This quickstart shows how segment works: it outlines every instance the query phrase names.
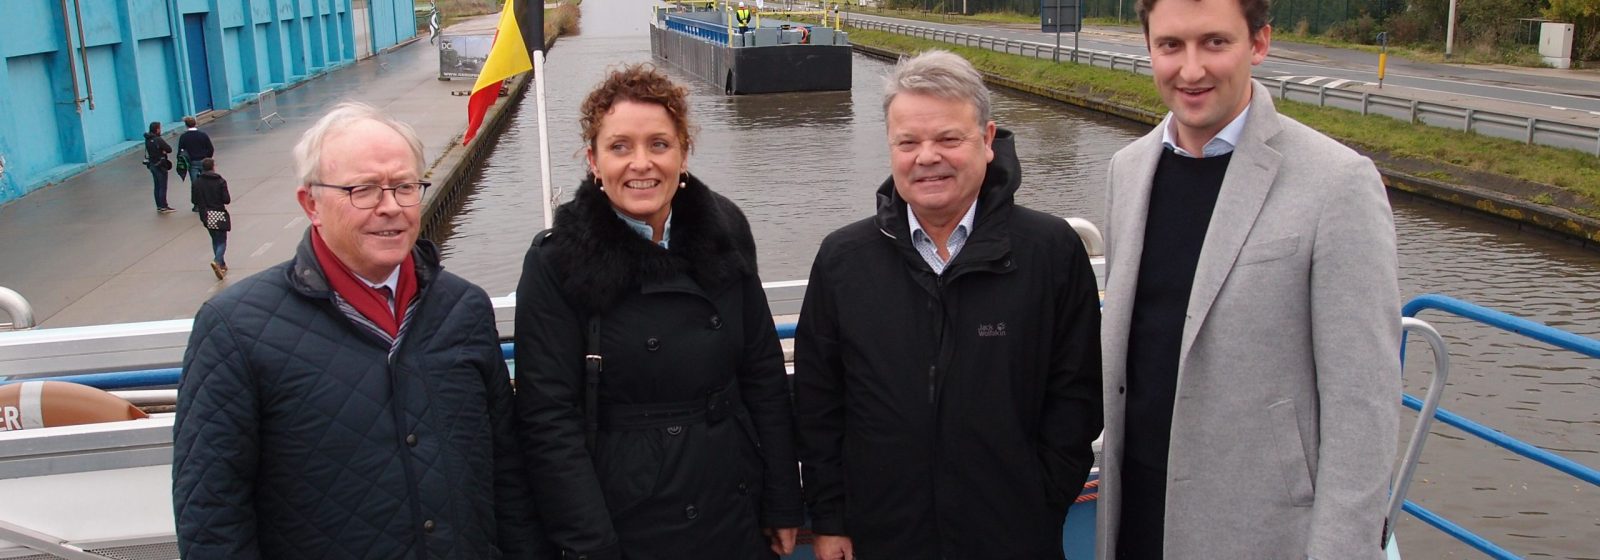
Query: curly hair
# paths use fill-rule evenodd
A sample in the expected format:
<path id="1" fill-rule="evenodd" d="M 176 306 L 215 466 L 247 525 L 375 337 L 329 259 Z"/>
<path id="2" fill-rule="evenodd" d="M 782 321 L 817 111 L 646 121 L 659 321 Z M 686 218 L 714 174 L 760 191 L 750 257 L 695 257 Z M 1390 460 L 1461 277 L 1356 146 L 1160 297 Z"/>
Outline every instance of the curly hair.
<path id="1" fill-rule="evenodd" d="M 590 92 L 580 107 L 580 121 L 583 140 L 590 149 L 594 148 L 602 121 L 617 103 L 627 101 L 660 105 L 666 110 L 686 155 L 692 151 L 693 141 L 688 115 L 688 90 L 677 84 L 653 66 L 645 63 L 626 66 L 620 69 L 612 70 L 604 80 Z"/>
<path id="2" fill-rule="evenodd" d="M 1259 31 L 1271 23 L 1270 0 L 1239 0 L 1240 6 L 1246 20 L 1248 32 L 1252 38 L 1256 37 Z M 1136 0 L 1135 9 L 1147 38 L 1149 34 L 1149 22 L 1148 15 L 1153 9 L 1158 0 Z"/>

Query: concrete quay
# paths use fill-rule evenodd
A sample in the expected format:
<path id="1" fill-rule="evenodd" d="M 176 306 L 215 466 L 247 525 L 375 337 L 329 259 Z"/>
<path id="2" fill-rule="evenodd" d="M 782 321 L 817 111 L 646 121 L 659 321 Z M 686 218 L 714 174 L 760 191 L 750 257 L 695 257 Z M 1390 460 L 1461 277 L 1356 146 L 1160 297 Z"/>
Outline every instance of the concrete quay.
<path id="1" fill-rule="evenodd" d="M 467 98 L 470 81 L 438 81 L 438 52 L 424 37 L 314 79 L 277 95 L 277 110 L 284 120 L 272 128 L 260 125 L 256 106 L 201 116 L 201 128 L 214 140 L 218 172 L 229 181 L 234 222 L 226 257 L 230 270 L 227 279 L 218 282 L 209 268 L 211 257 L 209 237 L 195 214 L 189 211 L 189 183 L 170 176 L 168 201 L 177 213 L 158 214 L 152 199 L 152 181 L 138 151 L 110 160 L 52 186 L 35 191 L 0 208 L 0 286 L 17 291 L 32 304 L 37 327 L 47 328 L 190 318 L 203 302 L 231 283 L 290 258 L 309 224 L 294 196 L 296 181 L 291 149 L 301 134 L 332 106 L 344 100 L 366 102 L 413 126 L 423 141 L 428 179 L 436 183 L 428 202 L 449 190 L 436 185 L 476 159 L 459 141 L 465 127 Z M 489 14 L 454 25 L 447 32 L 474 30 L 492 32 L 497 16 Z M 492 111 L 479 138 L 493 141 L 493 120 L 515 96 L 507 96 Z M 491 143 L 474 140 L 474 149 Z"/>

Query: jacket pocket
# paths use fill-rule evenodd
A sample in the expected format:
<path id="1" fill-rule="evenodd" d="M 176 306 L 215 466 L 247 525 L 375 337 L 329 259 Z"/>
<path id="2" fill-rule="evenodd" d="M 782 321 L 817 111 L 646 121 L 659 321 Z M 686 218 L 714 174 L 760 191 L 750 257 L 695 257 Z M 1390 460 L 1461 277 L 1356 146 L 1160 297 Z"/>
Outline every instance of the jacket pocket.
<path id="1" fill-rule="evenodd" d="M 1276 260 L 1291 256 L 1297 252 L 1300 238 L 1297 233 L 1286 237 L 1253 243 L 1243 246 L 1236 266 L 1243 266 Z"/>
<path id="2" fill-rule="evenodd" d="M 1284 400 L 1268 405 L 1269 419 L 1270 423 L 1268 427 L 1272 437 L 1273 448 L 1269 451 L 1269 455 L 1274 458 L 1285 484 L 1291 505 L 1299 507 L 1310 507 L 1314 500 L 1314 486 L 1302 436 L 1299 429 L 1297 412 L 1292 400 Z"/>

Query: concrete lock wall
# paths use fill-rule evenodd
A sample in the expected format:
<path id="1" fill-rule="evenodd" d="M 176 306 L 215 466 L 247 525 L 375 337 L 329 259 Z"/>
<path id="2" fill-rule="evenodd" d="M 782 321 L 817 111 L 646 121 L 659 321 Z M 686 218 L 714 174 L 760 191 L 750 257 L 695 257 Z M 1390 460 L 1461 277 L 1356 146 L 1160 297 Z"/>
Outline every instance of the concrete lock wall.
<path id="1" fill-rule="evenodd" d="M 412 0 L 367 0 L 368 10 L 351 10 L 351 0 L 65 0 L 65 14 L 60 0 L 4 0 L 5 17 L 0 19 L 0 205 L 141 146 L 149 122 L 162 121 L 164 132 L 178 128 L 182 117 L 210 110 L 232 109 L 252 101 L 260 91 L 287 87 L 356 60 L 355 14 L 365 16 L 370 45 L 358 52 L 378 52 L 415 36 Z"/>

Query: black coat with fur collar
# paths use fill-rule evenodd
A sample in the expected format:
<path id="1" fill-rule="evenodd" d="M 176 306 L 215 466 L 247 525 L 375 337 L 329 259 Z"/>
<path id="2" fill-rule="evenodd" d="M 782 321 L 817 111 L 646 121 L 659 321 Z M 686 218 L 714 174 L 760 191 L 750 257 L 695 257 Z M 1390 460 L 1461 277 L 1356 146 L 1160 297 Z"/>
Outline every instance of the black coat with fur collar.
<path id="1" fill-rule="evenodd" d="M 674 196 L 669 250 L 644 239 L 618 218 L 604 193 L 590 180 L 581 185 L 574 200 L 558 208 L 552 233 L 529 249 L 518 288 L 516 320 L 517 405 L 522 443 L 548 534 L 558 548 L 593 558 L 771 558 L 761 528 L 800 526 L 804 519 L 792 435 L 792 412 L 779 343 L 755 267 L 754 243 L 746 217 L 729 201 L 690 176 Z M 582 414 L 587 320 L 598 312 L 604 369 L 598 391 L 601 427 L 593 453 L 586 448 Z M 729 394 L 733 414 L 720 418 L 704 414 L 709 393 Z"/>

